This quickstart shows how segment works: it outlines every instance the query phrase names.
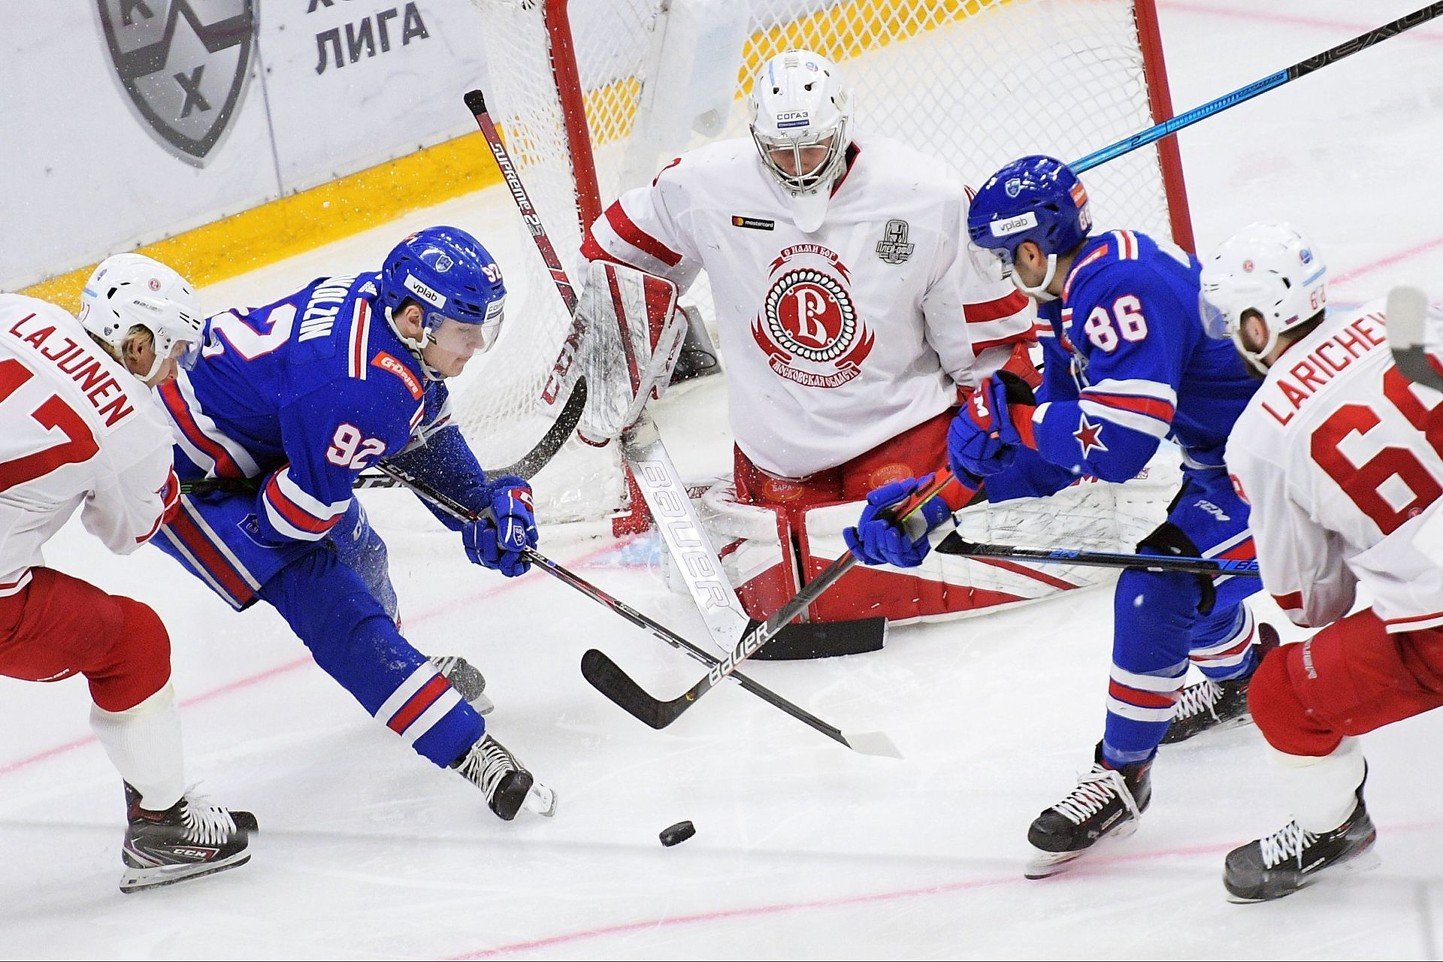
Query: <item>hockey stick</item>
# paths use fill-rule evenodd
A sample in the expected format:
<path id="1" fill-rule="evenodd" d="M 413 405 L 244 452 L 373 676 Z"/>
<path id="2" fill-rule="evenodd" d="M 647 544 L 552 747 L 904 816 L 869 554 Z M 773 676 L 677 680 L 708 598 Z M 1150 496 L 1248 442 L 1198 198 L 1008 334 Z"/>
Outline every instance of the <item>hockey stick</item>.
<path id="1" fill-rule="evenodd" d="M 1146 556 L 1129 553 L 1116 553 L 1064 548 L 1032 549 L 1005 545 L 970 542 L 955 531 L 946 536 L 936 547 L 935 551 L 956 556 L 1114 568 L 1139 568 L 1150 571 L 1208 575 L 1261 576 L 1257 559 L 1215 559 L 1175 556 Z"/>
<path id="2" fill-rule="evenodd" d="M 1268 76 L 1237 89 L 1210 102 L 1169 119 L 1111 145 L 1098 150 L 1069 165 L 1075 173 L 1081 173 L 1175 133 L 1199 121 L 1336 62 L 1352 54 L 1434 19 L 1443 13 L 1443 2 L 1435 2 Z"/>
<path id="3" fill-rule="evenodd" d="M 749 620 L 721 565 L 650 415 L 643 411 L 638 421 L 621 434 L 621 448 L 639 490 L 651 513 L 667 549 L 709 631 L 719 648 L 725 649 L 748 630 Z M 494 155 L 508 187 L 573 322 L 560 358 L 553 370 L 547 391 L 553 393 L 575 357 L 583 332 L 577 294 L 491 118 L 482 91 L 472 89 L 464 98 Z"/>
<path id="4" fill-rule="evenodd" d="M 659 729 L 672 724 L 703 695 L 730 674 L 735 673 L 741 662 L 750 657 L 858 563 L 856 557 L 850 550 L 845 552 L 767 620 L 746 632 L 724 659 L 714 663 L 708 674 L 676 698 L 666 701 L 656 699 L 643 689 L 602 652 L 592 651 L 583 662 L 583 674 L 590 683 L 615 703 L 636 717 Z M 898 520 L 904 522 L 914 518 L 924 505 L 956 480 L 950 472 L 941 472 L 930 486 L 918 491 L 909 499 L 892 510 Z"/>
<path id="5" fill-rule="evenodd" d="M 681 650 L 703 664 L 715 665 L 718 660 L 684 638 L 533 549 L 528 547 L 523 553 L 528 561 L 672 646 Z M 845 733 L 751 679 L 732 670 L 731 675 L 744 689 L 837 742 L 862 754 L 902 758 L 889 736 L 879 731 Z M 379 462 L 374 466 L 460 521 L 475 521 L 480 515 L 402 469 L 385 462 Z M 593 656 L 606 657 L 592 648 L 583 657 L 583 670 Z"/>
<path id="6" fill-rule="evenodd" d="M 1443 370 L 1426 354 L 1425 347 L 1428 303 L 1426 294 L 1421 289 L 1399 285 L 1389 292 L 1386 305 L 1386 321 L 1387 335 L 1394 362 L 1401 373 L 1411 382 L 1443 392 Z"/>

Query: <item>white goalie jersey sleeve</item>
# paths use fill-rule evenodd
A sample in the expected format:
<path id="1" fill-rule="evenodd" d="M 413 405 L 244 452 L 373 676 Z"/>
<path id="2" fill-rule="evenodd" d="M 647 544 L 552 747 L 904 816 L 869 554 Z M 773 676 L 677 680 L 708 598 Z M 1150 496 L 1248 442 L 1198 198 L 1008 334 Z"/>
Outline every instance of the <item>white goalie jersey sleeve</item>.
<path id="1" fill-rule="evenodd" d="M 978 353 L 985 354 L 983 374 L 998 366 L 1015 343 L 1031 339 L 1035 314 L 1029 301 L 1001 276 L 1000 265 L 972 248 L 965 236 L 968 197 L 957 173 L 941 162 L 888 139 L 859 139 L 850 150 L 850 166 L 833 190 L 824 224 L 810 234 L 796 227 L 788 196 L 764 169 L 749 138 L 705 146 L 673 162 L 648 186 L 627 191 L 590 228 L 582 251 L 586 258 L 618 261 L 672 279 L 683 293 L 703 268 L 708 274 L 727 373 L 730 418 L 737 444 L 758 467 L 777 476 L 799 478 L 840 465 L 958 404 L 958 390 L 978 383 Z"/>
<path id="2" fill-rule="evenodd" d="M 1443 555 L 1429 547 L 1443 525 L 1443 457 L 1428 432 L 1441 396 L 1410 384 L 1391 363 L 1381 305 L 1369 305 L 1360 312 L 1331 318 L 1278 359 L 1235 427 L 1228 443 L 1227 465 L 1252 509 L 1250 525 L 1255 535 L 1265 587 L 1296 624 L 1316 629 L 1348 614 L 1361 587 L 1390 632 L 1443 624 Z"/>

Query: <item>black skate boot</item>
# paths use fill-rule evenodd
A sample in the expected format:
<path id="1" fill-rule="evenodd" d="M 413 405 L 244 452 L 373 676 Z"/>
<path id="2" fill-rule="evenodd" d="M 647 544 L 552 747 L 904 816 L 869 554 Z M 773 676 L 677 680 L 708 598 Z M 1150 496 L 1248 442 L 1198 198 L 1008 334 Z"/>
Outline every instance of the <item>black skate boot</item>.
<path id="1" fill-rule="evenodd" d="M 1162 744 L 1176 744 L 1208 730 L 1223 730 L 1240 726 L 1251 721 L 1247 703 L 1247 695 L 1252 673 L 1247 676 L 1220 682 L 1205 679 L 1200 683 L 1188 686 L 1182 690 L 1171 724 L 1162 740 Z M 1259 638 L 1254 651 L 1254 672 L 1265 656 L 1279 645 L 1279 636 L 1270 624 L 1259 622 L 1258 627 Z"/>
<path id="2" fill-rule="evenodd" d="M 1272 834 L 1235 849 L 1226 856 L 1224 882 L 1230 901 L 1241 903 L 1274 900 L 1291 894 L 1315 881 L 1319 873 L 1343 863 L 1350 868 L 1367 869 L 1378 865 L 1377 855 L 1370 850 L 1376 839 L 1376 830 L 1366 810 L 1360 785 L 1354 810 L 1340 827 L 1323 834 L 1314 834 L 1304 830 L 1294 821 Z"/>
<path id="3" fill-rule="evenodd" d="M 165 812 L 141 809 L 139 793 L 127 783 L 125 787 L 128 823 L 121 856 L 126 867 L 119 886 L 124 894 L 212 874 L 242 865 L 249 860 L 248 842 L 250 835 L 259 829 L 253 813 L 229 810 L 186 795 Z"/>
<path id="4" fill-rule="evenodd" d="M 1036 851 L 1024 874 L 1030 879 L 1044 878 L 1062 870 L 1066 864 L 1084 854 L 1091 846 L 1104 837 L 1125 837 L 1135 832 L 1141 813 L 1149 806 L 1151 794 L 1150 777 L 1151 760 L 1126 766 L 1118 771 L 1102 765 L 1100 742 L 1092 769 L 1081 776 L 1077 787 L 1065 798 L 1039 815 L 1029 828 L 1028 839 Z"/>
<path id="5" fill-rule="evenodd" d="M 434 656 L 427 659 L 437 671 L 449 681 L 462 697 L 466 701 L 481 715 L 486 715 L 495 709 L 494 702 L 484 694 L 486 681 L 481 672 L 461 656 Z"/>
<path id="6" fill-rule="evenodd" d="M 548 817 L 554 815 L 556 804 L 555 792 L 538 782 L 513 754 L 487 733 L 451 766 L 464 777 L 482 790 L 492 811 L 503 820 L 512 820 L 524 804 L 536 814 Z"/>

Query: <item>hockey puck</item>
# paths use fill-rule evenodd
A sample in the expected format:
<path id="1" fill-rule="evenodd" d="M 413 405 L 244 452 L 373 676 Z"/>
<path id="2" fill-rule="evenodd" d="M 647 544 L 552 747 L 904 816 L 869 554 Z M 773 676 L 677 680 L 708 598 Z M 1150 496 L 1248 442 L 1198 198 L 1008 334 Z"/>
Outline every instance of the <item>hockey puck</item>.
<path id="1" fill-rule="evenodd" d="M 696 831 L 692 822 L 688 820 L 679 822 L 663 830 L 659 835 L 660 840 L 662 845 L 668 847 L 673 846 L 692 837 Z"/>

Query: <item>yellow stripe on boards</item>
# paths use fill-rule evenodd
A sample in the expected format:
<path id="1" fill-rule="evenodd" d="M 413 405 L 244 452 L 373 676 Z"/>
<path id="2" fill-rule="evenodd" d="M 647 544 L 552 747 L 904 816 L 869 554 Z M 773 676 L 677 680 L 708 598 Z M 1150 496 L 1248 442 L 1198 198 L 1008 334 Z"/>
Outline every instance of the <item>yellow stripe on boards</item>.
<path id="1" fill-rule="evenodd" d="M 476 131 L 177 235 L 139 248 L 139 252 L 169 265 L 199 288 L 248 272 L 391 221 L 412 210 L 442 202 L 501 182 L 500 172 L 481 133 Z M 78 311 L 81 290 L 94 264 L 27 287 L 21 292 L 55 303 L 73 312 Z"/>

